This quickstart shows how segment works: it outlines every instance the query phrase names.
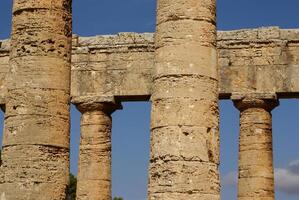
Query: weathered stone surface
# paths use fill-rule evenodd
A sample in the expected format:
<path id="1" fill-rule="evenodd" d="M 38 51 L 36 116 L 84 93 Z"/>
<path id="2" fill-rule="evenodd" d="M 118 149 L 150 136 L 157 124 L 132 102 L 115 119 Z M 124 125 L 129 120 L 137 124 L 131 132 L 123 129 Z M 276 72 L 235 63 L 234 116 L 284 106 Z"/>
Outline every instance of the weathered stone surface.
<path id="1" fill-rule="evenodd" d="M 120 99 L 124 98 L 134 100 L 146 100 L 149 98 L 149 94 L 151 87 L 151 79 L 153 67 L 154 53 L 153 34 L 149 34 L 121 33 L 121 34 L 114 36 L 81 37 L 74 36 L 75 44 L 73 48 L 72 64 L 72 98 L 75 99 L 86 96 L 96 96 L 101 97 L 110 96 L 114 96 Z"/>
<path id="2" fill-rule="evenodd" d="M 238 200 L 259 200 L 261 199 L 274 200 L 274 178 L 273 161 L 272 138 L 272 121 L 271 110 L 278 105 L 278 101 L 275 99 L 259 99 L 252 96 L 248 96 L 244 95 L 243 98 L 234 101 L 235 105 L 240 111 L 240 126 L 239 149 L 239 163 L 238 196 Z"/>
<path id="3" fill-rule="evenodd" d="M 282 30 L 276 27 L 251 30 L 241 30 L 226 32 L 218 32 L 218 50 L 221 82 L 220 87 L 220 95 L 228 97 L 232 93 L 277 93 L 278 98 L 287 98 L 298 97 L 299 85 L 299 80 L 296 75 L 299 69 L 299 29 L 289 30 Z"/>
<path id="4" fill-rule="evenodd" d="M 0 105 L 2 105 L 2 107 L 5 103 L 5 98 L 7 91 L 6 82 L 6 78 L 9 68 L 9 62 L 10 44 L 10 40 L 4 40 L 0 41 Z"/>
<path id="5" fill-rule="evenodd" d="M 81 132 L 80 147 L 78 171 L 76 200 L 111 200 L 111 130 L 112 122 L 111 113 L 117 108 L 115 104 L 101 103 L 97 103 L 93 102 L 92 104 L 86 103 L 78 104 L 77 107 L 82 114 L 81 119 Z"/>
<path id="6" fill-rule="evenodd" d="M 153 104 L 151 129 L 153 137 L 152 141 L 151 174 L 149 194 L 154 199 L 219 199 L 218 161 L 219 153 L 218 144 L 218 119 L 217 98 L 235 100 L 246 94 L 257 99 L 286 98 L 299 98 L 299 29 L 281 29 L 274 27 L 247 30 L 225 31 L 218 31 L 217 53 L 215 49 L 216 40 L 214 26 L 212 1 L 179 1 L 193 6 L 189 10 L 183 6 L 177 9 L 174 4 L 164 0 L 160 0 L 158 18 L 158 30 L 155 44 L 153 34 L 122 33 L 117 35 L 89 37 L 72 37 L 73 44 L 71 78 L 71 101 L 76 105 L 84 103 L 91 105 L 116 103 L 133 100 L 144 101 L 152 98 Z M 48 7 L 52 1 L 34 1 L 17 0 L 14 6 L 14 26 L 12 40 L 0 41 L 0 104 L 2 109 L 6 104 L 6 115 L 3 152 L 3 163 L 0 169 L 0 185 L 1 197 L 17 199 L 46 199 L 51 194 L 50 199 L 63 199 L 67 181 L 69 129 L 69 97 L 70 27 L 69 18 L 69 2 L 60 0 L 51 4 L 53 11 L 51 16 L 44 20 L 44 16 L 49 14 Z M 246 199 L 258 198 L 273 199 L 273 178 L 272 155 L 269 151 L 271 140 L 271 113 L 265 108 L 255 107 L 241 113 L 242 156 L 240 164 L 239 198 Z M 82 151 L 82 176 L 79 189 L 82 199 L 86 195 L 96 196 L 101 193 L 105 199 L 110 198 L 110 181 L 103 185 L 104 174 L 88 173 L 95 167 L 105 169 L 107 178 L 109 174 L 109 157 L 99 160 L 97 148 Z M 98 129 L 87 125 L 90 132 L 82 129 L 82 133 L 102 133 L 107 133 L 111 130 L 102 124 L 97 124 Z M 261 152 L 262 159 L 257 159 L 254 165 L 246 162 Z M 91 123 L 99 111 L 95 111 L 85 123 Z M 44 188 L 49 189 L 49 195 L 40 195 Z M 20 196 L 7 191 L 20 191 L 25 195 Z M 252 129 L 260 130 L 261 134 L 252 134 Z M 248 138 L 252 138 L 257 144 L 251 144 Z M 248 148 L 262 148 L 253 152 Z M 86 165 L 87 161 L 94 162 L 94 165 Z M 98 141 L 97 136 L 90 141 Z M 255 114 L 261 116 L 254 119 Z M 44 169 L 36 169 L 41 165 Z M 9 68 L 9 53 L 11 58 Z M 218 62 L 219 72 L 216 67 Z M 213 90 L 218 87 L 218 92 Z"/>
<path id="7" fill-rule="evenodd" d="M 299 29 L 280 29 L 276 27 L 269 27 L 258 29 L 248 29 L 232 31 L 218 31 L 217 47 L 218 51 L 218 62 L 220 74 L 219 93 L 220 99 L 229 99 L 232 93 L 254 93 L 258 94 L 271 93 L 277 93 L 278 98 L 290 98 L 299 97 L 299 79 L 296 75 L 299 70 Z M 89 37 L 73 36 L 72 71 L 72 87 L 71 92 L 73 101 L 75 102 L 83 98 L 95 98 L 104 100 L 111 99 L 123 100 L 127 101 L 134 100 L 144 101 L 149 99 L 152 93 L 151 88 L 152 88 L 154 68 L 154 54 L 155 50 L 153 38 L 153 34 L 121 33 L 116 35 Z M 0 41 L 0 90 L 3 91 L 0 95 L 0 104 L 5 104 L 4 98 L 6 89 L 5 80 L 5 74 L 8 70 L 9 40 Z M 208 71 L 212 69 L 197 69 L 199 73 L 215 75 L 216 71 Z M 159 69 L 162 74 L 164 70 L 175 70 L 176 68 L 163 67 Z M 194 64 L 185 69 L 184 73 L 189 73 Z M 192 90 L 190 94 L 196 91 Z"/>
<path id="8" fill-rule="evenodd" d="M 184 1 L 178 1 L 158 0 L 157 19 L 157 31 L 155 37 L 155 62 L 151 95 L 152 106 L 151 119 L 151 147 L 149 171 L 148 200 L 193 199 L 201 200 L 206 199 L 214 200 L 220 199 L 220 188 L 218 167 L 219 161 L 218 102 L 218 85 L 216 39 L 215 14 L 215 1 L 192 0 Z"/>
<path id="9" fill-rule="evenodd" d="M 7 42 L 1 42 L 0 61 L 0 77 L 4 72 L 8 72 L 5 78 L 5 84 L 1 78 L 1 92 L 6 89 L 5 104 L 6 110 L 5 119 L 0 184 L 0 197 L 9 200 L 26 200 L 39 199 L 64 200 L 66 196 L 66 190 L 68 182 L 69 164 L 69 112 L 71 57 L 71 0 L 57 0 L 53 1 L 43 0 L 38 1 L 30 0 L 15 0 L 13 6 L 13 17 L 9 68 L 5 69 L 7 60 L 3 55 L 9 52 L 1 50 L 7 48 Z"/>

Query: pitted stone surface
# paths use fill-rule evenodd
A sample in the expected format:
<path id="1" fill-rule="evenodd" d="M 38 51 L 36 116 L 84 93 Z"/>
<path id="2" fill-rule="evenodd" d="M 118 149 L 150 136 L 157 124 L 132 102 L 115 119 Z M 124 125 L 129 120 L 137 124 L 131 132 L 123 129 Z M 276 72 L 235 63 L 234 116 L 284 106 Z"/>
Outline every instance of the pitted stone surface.
<path id="1" fill-rule="evenodd" d="M 115 35 L 88 37 L 72 36 L 71 0 L 13 0 L 12 39 L 0 41 L 0 108 L 5 111 L 5 121 L 0 170 L 0 200 L 65 200 L 69 175 L 69 137 L 70 125 L 69 106 L 72 101 L 82 114 L 81 121 L 81 133 L 77 193 L 77 200 L 111 200 L 111 115 L 114 110 L 121 108 L 121 101 L 152 101 L 151 121 L 151 146 L 149 172 L 148 200 L 220 200 L 219 159 L 219 120 L 218 99 L 232 99 L 240 112 L 240 130 L 238 200 L 274 200 L 274 187 L 271 110 L 278 105 L 278 98 L 299 98 L 299 29 L 281 29 L 275 27 L 229 31 L 216 31 L 216 0 L 157 0 L 157 34 L 122 33 Z"/>
<path id="2" fill-rule="evenodd" d="M 7 72 L 5 79 L 1 79 L 1 91 L 7 90 L 5 97 L 5 117 L 0 184 L 1 195 L 10 200 L 30 200 L 34 199 L 47 200 L 65 200 L 68 182 L 69 164 L 69 111 L 71 59 L 71 0 L 57 0 L 53 1 L 43 0 L 38 1 L 30 0 L 15 0 L 13 4 L 13 15 L 11 45 L 10 50 L 6 41 L 1 41 L 0 60 L 0 76 L 2 77 L 3 72 Z M 5 71 L 3 67 L 8 67 L 7 63 L 1 63 L 9 60 L 2 55 L 9 54 L 5 49 L 10 51 L 9 66 Z"/>
<path id="3" fill-rule="evenodd" d="M 218 51 L 220 71 L 220 94 L 241 93 L 277 93 L 279 98 L 287 98 L 298 97 L 299 82 L 297 76 L 299 69 L 299 29 L 280 29 L 277 27 L 272 27 L 268 28 L 265 28 L 249 30 L 240 30 L 225 32 L 218 32 Z"/>
<path id="4" fill-rule="evenodd" d="M 239 100 L 235 100 L 235 105 L 240 111 L 240 125 L 239 148 L 239 163 L 238 196 L 238 200 L 259 200 L 261 199 L 274 200 L 274 179 L 273 160 L 272 137 L 272 121 L 271 110 L 278 106 L 278 101 L 275 99 L 259 99 L 251 97 L 246 97 Z"/>
<path id="5" fill-rule="evenodd" d="M 110 36 L 111 35 L 92 37 L 79 37 L 75 36 L 73 40 L 75 44 L 73 48 L 72 64 L 72 98 L 77 99 L 83 96 L 99 96 L 103 97 L 108 96 L 114 96 L 120 99 L 123 97 L 130 100 L 147 100 L 149 95 L 148 94 L 151 88 L 151 78 L 153 67 L 154 53 L 153 34 L 147 33 L 143 34 L 131 33 L 119 33 L 121 34 Z"/>
<path id="6" fill-rule="evenodd" d="M 269 27 L 267 28 L 238 30 L 234 31 L 218 31 L 217 43 L 219 72 L 220 76 L 219 89 L 219 95 L 220 99 L 229 99 L 232 93 L 255 93 L 259 94 L 268 93 L 277 93 L 278 98 L 290 98 L 299 97 L 299 79 L 297 75 L 299 70 L 299 29 L 280 29 L 276 27 Z M 141 34 L 133 33 L 121 33 L 117 35 L 113 35 L 90 37 L 73 36 L 72 71 L 72 84 L 71 95 L 74 103 L 84 98 L 96 98 L 105 101 L 116 98 L 121 101 L 139 100 L 140 101 L 148 100 L 152 93 L 152 88 L 154 68 L 154 56 L 155 48 L 153 37 L 154 35 L 150 33 Z M 8 70 L 9 40 L 0 41 L 0 92 L 0 104 L 5 104 L 6 85 L 5 77 Z M 202 71 L 199 73 L 215 75 L 216 71 Z M 190 68 L 184 69 L 186 74 L 194 65 L 190 64 Z M 166 70 L 166 68 L 161 68 L 161 70 Z"/>
<path id="7" fill-rule="evenodd" d="M 211 3 L 212 1 L 195 1 L 192 9 L 187 11 L 184 7 L 177 9 L 165 0 L 159 5 L 169 13 L 158 13 L 158 33 L 154 44 L 154 34 L 122 33 L 116 35 L 89 37 L 72 36 L 73 44 L 71 78 L 71 100 L 74 104 L 115 103 L 134 100 L 140 101 L 149 100 L 152 96 L 153 104 L 151 132 L 157 137 L 152 138 L 152 155 L 163 155 L 151 159 L 157 164 L 151 168 L 152 188 L 158 191 L 153 198 L 160 199 L 197 199 L 201 198 L 212 199 L 218 198 L 219 185 L 217 168 L 218 158 L 218 112 L 216 99 L 234 99 L 238 93 L 268 99 L 268 94 L 274 94 L 279 98 L 299 98 L 299 29 L 280 29 L 276 27 L 230 31 L 218 31 L 216 52 L 214 22 L 209 17 L 214 6 L 205 7 L 202 3 Z M 37 2 L 18 0 L 14 9 L 14 28 L 12 42 L 5 40 L 0 41 L 0 104 L 2 109 L 6 104 L 6 116 L 3 155 L 3 163 L 0 169 L 0 191 L 13 190 L 17 182 L 24 195 L 15 197 L 18 199 L 43 199 L 39 193 L 33 194 L 29 192 L 33 187 L 42 192 L 46 187 L 54 191 L 52 199 L 62 199 L 67 181 L 69 128 L 68 108 L 69 92 L 70 32 L 63 32 L 63 28 L 69 30 L 70 24 L 60 19 L 69 19 L 67 8 L 69 1 L 60 0 L 51 5 L 55 16 L 44 21 L 41 16 L 48 14 L 47 8 L 49 1 L 41 1 Z M 272 199 L 272 178 L 268 178 L 265 185 L 258 185 L 254 188 L 242 183 L 240 192 L 245 199 L 252 194 L 250 190 L 259 188 Z M 266 127 L 263 131 L 269 132 L 271 117 L 268 110 L 257 107 L 251 114 L 261 115 L 262 122 Z M 26 178 L 12 171 L 23 173 L 23 169 L 33 172 L 27 176 L 42 174 L 34 184 L 29 184 Z M 267 167 L 253 169 L 254 173 L 269 173 L 271 164 L 270 152 L 264 155 Z M 57 172 L 53 174 L 37 169 L 30 163 L 42 160 L 45 167 Z M 4 192 L 0 196 L 9 199 L 13 194 Z M 208 190 L 212 193 L 203 197 L 200 192 Z M 202 184 L 204 180 L 208 180 L 212 187 Z M 266 137 L 265 144 L 269 144 L 271 137 Z M 251 117 L 244 114 L 242 122 Z M 11 54 L 11 68 L 9 68 L 9 54 Z M 200 169 L 207 165 L 204 171 L 198 171 L 197 165 Z M 202 18 L 200 12 L 205 13 L 206 18 Z M 38 24 L 31 24 L 31 20 L 36 20 Z M 38 26 L 39 22 L 50 26 Z M 52 178 L 48 183 L 41 181 Z M 81 188 L 90 189 L 88 184 Z M 168 137 L 175 138 L 171 140 L 163 140 Z M 31 154 L 32 158 L 22 156 Z M 217 53 L 219 58 L 217 62 L 215 58 Z M 218 88 L 218 92 L 209 88 Z M 25 154 L 19 154 L 23 148 Z M 44 34 L 48 29 L 51 34 Z M 219 71 L 215 68 L 218 62 Z M 29 4 L 33 8 L 26 9 Z M 258 126 L 252 122 L 252 127 Z M 245 127 L 241 132 L 247 132 Z M 156 162 L 160 159 L 166 162 Z M 186 176 L 180 176 L 181 171 Z M 165 175 L 162 179 L 160 173 Z M 22 20 L 22 14 L 26 20 Z"/>
<path id="8" fill-rule="evenodd" d="M 103 103 L 93 103 L 92 105 L 88 104 L 80 105 L 76 105 L 82 114 L 81 119 L 81 132 L 80 147 L 77 184 L 77 191 L 76 200 L 111 200 L 111 128 L 112 124 L 111 113 L 115 110 L 116 106 Z"/>
<path id="9" fill-rule="evenodd" d="M 10 44 L 10 40 L 3 40 L 1 41 L 0 42 L 0 104 L 3 106 L 5 103 L 5 97 L 7 92 L 6 81 L 7 83 L 6 78 L 9 68 L 9 62 Z"/>
<path id="10" fill-rule="evenodd" d="M 157 31 L 155 37 L 155 64 L 154 68 L 151 98 L 152 105 L 151 120 L 151 148 L 149 170 L 148 199 L 153 200 L 188 199 L 194 199 L 201 200 L 205 199 L 216 200 L 220 199 L 220 188 L 218 166 L 219 162 L 218 101 L 218 85 L 216 39 L 215 14 L 215 1 L 192 0 L 186 1 L 178 1 L 158 0 L 157 19 Z"/>

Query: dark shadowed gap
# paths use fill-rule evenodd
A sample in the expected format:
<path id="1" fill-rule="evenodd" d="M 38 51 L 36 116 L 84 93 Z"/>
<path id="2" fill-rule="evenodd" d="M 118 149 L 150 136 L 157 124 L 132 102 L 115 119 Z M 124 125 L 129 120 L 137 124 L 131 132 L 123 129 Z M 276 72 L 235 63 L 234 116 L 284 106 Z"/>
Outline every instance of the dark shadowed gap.
<path id="1" fill-rule="evenodd" d="M 126 200 L 146 200 L 147 192 L 147 184 L 150 142 L 150 116 L 151 104 L 148 102 L 136 102 L 132 103 L 123 103 L 123 110 L 116 111 L 113 115 L 112 138 L 112 189 L 113 197 L 117 196 L 122 197 Z"/>
<path id="2" fill-rule="evenodd" d="M 239 112 L 234 106 L 231 100 L 222 100 L 219 105 L 220 111 L 220 165 L 221 187 L 221 200 L 228 200 L 237 199 L 236 175 L 238 168 L 238 147 L 239 125 Z"/>
<path id="3" fill-rule="evenodd" d="M 273 143 L 274 159 L 275 175 L 276 183 L 275 185 L 276 199 L 299 200 L 299 147 L 298 143 L 299 139 L 299 116 L 298 118 L 299 110 L 299 103 L 298 99 L 290 99 L 288 100 L 280 100 L 280 105 L 272 112 L 273 120 Z"/>

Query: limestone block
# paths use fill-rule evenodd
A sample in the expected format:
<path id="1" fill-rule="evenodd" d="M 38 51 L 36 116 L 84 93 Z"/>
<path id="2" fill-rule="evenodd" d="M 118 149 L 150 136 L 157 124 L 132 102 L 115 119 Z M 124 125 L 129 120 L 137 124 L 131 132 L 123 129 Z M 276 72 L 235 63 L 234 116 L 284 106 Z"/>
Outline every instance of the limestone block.
<path id="1" fill-rule="evenodd" d="M 278 104 L 277 99 L 260 99 L 253 97 L 246 96 L 242 99 L 235 101 L 235 105 L 240 111 L 240 126 L 239 149 L 239 165 L 238 188 L 238 199 L 246 200 L 249 199 L 274 199 L 274 176 L 273 163 L 272 140 L 272 121 L 271 110 L 275 108 Z"/>
<path id="2" fill-rule="evenodd" d="M 7 73 L 1 86 L 1 93 L 5 86 L 5 118 L 4 127 L 1 171 L 0 190 L 5 199 L 24 200 L 40 199 L 45 200 L 65 200 L 69 176 L 69 134 L 70 126 L 69 115 L 71 56 L 71 39 L 72 33 L 71 20 L 71 0 L 57 0 L 53 1 L 43 0 L 36 1 L 32 0 L 14 0 L 13 5 L 12 30 L 10 44 L 8 48 L 6 42 L 1 42 L 0 50 L 1 58 L 5 49 L 9 49 L 10 63 L 1 63 L 1 67 L 8 67 L 5 69 L 1 68 L 0 73 L 6 71 Z M 1 59 L 0 62 L 7 62 L 9 59 Z"/>
<path id="3" fill-rule="evenodd" d="M 299 57 L 299 46 L 298 29 L 279 29 L 275 26 L 261 29 L 250 29 L 231 31 L 218 31 L 217 48 L 219 72 L 209 68 L 198 68 L 197 65 L 215 65 L 216 60 L 212 62 L 212 59 L 198 59 L 202 54 L 204 58 L 214 58 L 214 51 L 205 46 L 194 46 L 187 49 L 186 44 L 182 42 L 186 38 L 193 42 L 205 40 L 196 33 L 195 38 L 178 32 L 176 38 L 156 35 L 157 40 L 163 46 L 170 42 L 176 45 L 161 51 L 159 47 L 156 52 L 158 62 L 154 70 L 154 60 L 155 52 L 153 40 L 153 34 L 121 33 L 117 35 L 86 37 L 73 36 L 73 40 L 71 90 L 73 99 L 84 96 L 114 96 L 118 99 L 127 101 L 136 100 L 143 101 L 149 99 L 153 92 L 153 74 L 159 74 L 163 76 L 170 72 L 175 76 L 179 74 L 193 75 L 198 74 L 213 78 L 220 77 L 219 92 L 219 98 L 224 99 L 229 98 L 232 93 L 252 92 L 257 93 L 276 92 L 280 98 L 293 98 L 299 94 L 299 81 L 297 76 Z M 5 104 L 6 88 L 6 74 L 8 70 L 8 60 L 10 45 L 9 40 L 0 41 L 0 76 L 2 104 Z M 186 62 L 181 61 L 173 54 L 177 50 L 182 55 L 188 57 Z M 161 35 L 169 33 L 162 30 Z M 37 53 L 33 47 L 31 51 Z"/>

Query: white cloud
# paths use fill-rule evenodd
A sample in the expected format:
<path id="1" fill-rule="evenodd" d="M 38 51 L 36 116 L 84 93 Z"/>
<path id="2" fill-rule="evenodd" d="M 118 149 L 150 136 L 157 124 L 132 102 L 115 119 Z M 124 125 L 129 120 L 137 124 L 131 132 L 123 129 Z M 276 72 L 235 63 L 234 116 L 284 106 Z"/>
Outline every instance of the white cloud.
<path id="1" fill-rule="evenodd" d="M 290 163 L 287 168 L 279 168 L 275 169 L 275 185 L 280 191 L 291 194 L 299 194 L 299 160 L 295 160 Z"/>
<path id="2" fill-rule="evenodd" d="M 299 160 L 295 160 L 291 162 L 290 162 L 288 166 L 285 168 L 277 168 L 274 170 L 275 176 L 275 183 L 276 189 L 280 190 L 282 192 L 289 194 L 299 194 Z M 238 174 L 235 170 L 223 176 L 222 181 L 222 186 L 227 187 L 237 187 L 237 184 Z"/>
<path id="3" fill-rule="evenodd" d="M 230 172 L 223 177 L 222 180 L 222 185 L 225 187 L 236 187 L 238 178 L 238 173 L 235 171 L 231 171 L 233 172 Z"/>
<path id="4" fill-rule="evenodd" d="M 290 171 L 296 174 L 299 174 L 299 160 L 296 160 L 292 161 L 289 165 L 289 167 Z"/>

